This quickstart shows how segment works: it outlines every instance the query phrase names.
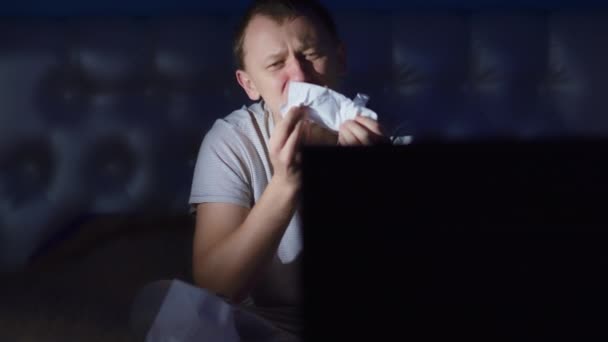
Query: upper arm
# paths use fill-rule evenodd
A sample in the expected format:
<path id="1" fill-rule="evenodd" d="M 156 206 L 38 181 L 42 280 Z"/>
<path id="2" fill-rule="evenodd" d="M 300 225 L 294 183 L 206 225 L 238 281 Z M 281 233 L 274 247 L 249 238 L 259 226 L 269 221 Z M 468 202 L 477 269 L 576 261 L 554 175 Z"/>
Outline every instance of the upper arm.
<path id="1" fill-rule="evenodd" d="M 242 224 L 249 213 L 253 200 L 248 157 L 243 137 L 222 122 L 218 122 L 207 134 L 200 148 L 194 171 L 190 200 L 189 202 L 196 205 L 196 217 L 195 232 L 193 242 L 193 269 L 195 277 L 201 273 L 203 264 L 211 251 Z"/>
<path id="2" fill-rule="evenodd" d="M 252 180 L 252 163 L 249 148 L 249 140 L 235 129 L 222 122 L 217 122 L 206 135 L 200 147 L 194 169 L 189 203 L 231 203 L 245 207 L 251 207 L 253 203 Z"/>
<path id="3" fill-rule="evenodd" d="M 229 203 L 202 203 L 197 205 L 195 230 L 193 242 L 193 264 L 196 270 L 199 263 L 206 253 L 228 236 L 232 232 L 238 228 L 245 220 L 251 209 L 245 207 Z"/>

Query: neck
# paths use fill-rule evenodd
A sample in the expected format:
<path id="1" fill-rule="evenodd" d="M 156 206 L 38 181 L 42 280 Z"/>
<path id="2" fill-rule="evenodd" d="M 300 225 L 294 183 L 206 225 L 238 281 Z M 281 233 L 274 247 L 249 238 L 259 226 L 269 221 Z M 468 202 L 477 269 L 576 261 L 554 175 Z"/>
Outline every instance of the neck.
<path id="1" fill-rule="evenodd" d="M 268 113 L 272 119 L 275 125 L 281 120 L 281 116 L 280 113 L 274 113 L 262 99 L 262 107 L 264 110 L 264 111 Z"/>

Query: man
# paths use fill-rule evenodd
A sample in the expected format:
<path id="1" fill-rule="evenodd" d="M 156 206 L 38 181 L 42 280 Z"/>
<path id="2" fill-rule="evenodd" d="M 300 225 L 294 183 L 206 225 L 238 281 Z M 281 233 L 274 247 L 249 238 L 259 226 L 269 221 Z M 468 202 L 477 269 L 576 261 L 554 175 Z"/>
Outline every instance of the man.
<path id="1" fill-rule="evenodd" d="M 205 137 L 200 149 L 194 173 L 190 202 L 196 210 L 196 225 L 193 249 L 193 275 L 198 286 L 223 297 L 283 330 L 296 336 L 302 332 L 299 317 L 300 291 L 299 285 L 300 245 L 298 241 L 300 226 L 297 212 L 300 183 L 299 147 L 304 144 L 370 145 L 385 139 L 378 123 L 368 118 L 358 117 L 343 124 L 337 132 L 328 131 L 306 120 L 306 107 L 294 107 L 283 117 L 279 111 L 286 102 L 289 81 L 301 81 L 336 88 L 345 70 L 345 49 L 339 39 L 332 17 L 318 2 L 310 0 L 263 0 L 254 2 L 246 13 L 236 34 L 234 50 L 237 65 L 236 80 L 255 104 L 236 111 L 217 121 Z"/>
<path id="2" fill-rule="evenodd" d="M 276 322 L 281 327 L 295 332 L 299 329 L 296 315 L 299 302 L 298 256 L 286 262 L 277 258 L 277 250 L 288 227 L 294 231 L 299 229 L 299 220 L 295 217 L 300 187 L 300 173 L 298 147 L 304 143 L 330 143 L 344 145 L 369 145 L 384 139 L 381 129 L 376 121 L 362 117 L 345 122 L 336 134 L 323 130 L 306 120 L 306 107 L 293 108 L 283 118 L 279 110 L 286 102 L 289 81 L 301 81 L 335 88 L 345 71 L 346 63 L 345 49 L 338 37 L 335 25 L 327 10 L 315 1 L 293 0 L 262 0 L 254 3 L 246 13 L 237 32 L 234 44 L 234 52 L 237 65 L 236 79 L 251 100 L 259 102 L 246 109 L 238 110 L 216 123 L 207 135 L 201 147 L 194 175 L 190 204 L 196 205 L 196 226 L 193 250 L 194 278 L 199 286 L 238 302 L 249 299 L 262 315 Z M 291 317 L 278 317 L 284 313 Z M 276 308 L 276 315 L 269 313 Z"/>

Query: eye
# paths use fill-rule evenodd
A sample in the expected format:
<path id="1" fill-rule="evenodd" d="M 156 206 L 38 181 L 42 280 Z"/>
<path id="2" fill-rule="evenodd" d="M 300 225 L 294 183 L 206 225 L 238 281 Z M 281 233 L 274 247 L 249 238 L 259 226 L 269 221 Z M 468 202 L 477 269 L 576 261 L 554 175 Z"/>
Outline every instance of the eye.
<path id="1" fill-rule="evenodd" d="M 316 51 L 312 51 L 304 54 L 305 58 L 309 60 L 314 60 L 320 57 L 321 55 Z"/>
<path id="2" fill-rule="evenodd" d="M 281 60 L 274 62 L 271 64 L 267 66 L 267 70 L 268 69 L 272 70 L 280 68 L 283 64 L 284 62 Z"/>

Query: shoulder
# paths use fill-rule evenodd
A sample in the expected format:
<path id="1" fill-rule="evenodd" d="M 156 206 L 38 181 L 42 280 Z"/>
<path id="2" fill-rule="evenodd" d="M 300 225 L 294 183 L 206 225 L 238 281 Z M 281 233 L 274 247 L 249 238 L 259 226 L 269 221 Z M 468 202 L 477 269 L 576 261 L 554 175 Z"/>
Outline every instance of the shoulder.
<path id="1" fill-rule="evenodd" d="M 259 138 L 259 132 L 264 125 L 265 115 L 262 104 L 255 103 L 249 106 L 244 106 L 224 117 L 215 121 L 213 125 L 206 135 L 205 140 L 212 141 L 219 141 L 232 144 L 239 142 L 251 142 Z"/>
<path id="2" fill-rule="evenodd" d="M 263 125 L 265 114 L 261 103 L 255 103 L 249 106 L 244 106 L 234 111 L 228 115 L 215 121 L 211 128 L 206 134 L 203 141 L 203 145 L 209 147 L 222 145 L 235 147 L 244 145 L 246 146 L 250 145 L 259 138 L 259 133 L 260 129 Z"/>
<path id="3" fill-rule="evenodd" d="M 255 103 L 249 106 L 243 106 L 239 109 L 234 111 L 225 117 L 217 121 L 223 123 L 228 126 L 234 129 L 245 133 L 249 133 L 252 129 L 256 129 L 255 125 L 256 126 L 260 124 L 264 119 L 265 114 L 261 103 Z"/>

